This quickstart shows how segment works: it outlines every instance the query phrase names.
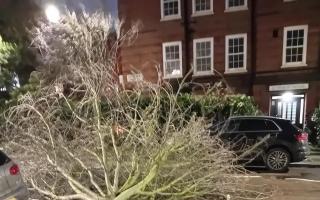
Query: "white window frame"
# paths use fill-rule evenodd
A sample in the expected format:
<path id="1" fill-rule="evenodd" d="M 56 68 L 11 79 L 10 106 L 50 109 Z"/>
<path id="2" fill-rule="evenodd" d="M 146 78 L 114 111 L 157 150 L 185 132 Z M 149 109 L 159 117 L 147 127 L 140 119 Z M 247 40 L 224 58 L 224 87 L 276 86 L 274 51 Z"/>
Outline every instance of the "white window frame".
<path id="1" fill-rule="evenodd" d="M 307 54 L 308 30 L 308 25 L 300 25 L 298 26 L 292 26 L 284 27 L 283 36 L 283 47 L 282 64 L 281 68 L 294 67 L 300 67 L 307 66 L 306 57 L 307 59 Z M 303 29 L 304 31 L 304 36 L 303 53 L 302 62 L 291 62 L 287 63 L 286 60 L 287 39 L 287 32 L 290 31 L 296 30 L 300 30 Z"/>
<path id="2" fill-rule="evenodd" d="M 213 0 L 210 0 L 210 10 L 200 11 L 196 11 L 196 0 L 192 0 L 192 12 L 193 10 L 192 15 L 194 17 L 199 16 L 212 15 L 214 14 L 213 7 Z"/>
<path id="3" fill-rule="evenodd" d="M 159 1 L 161 2 L 161 20 L 159 21 L 165 21 L 174 20 L 181 19 L 181 0 L 177 0 L 178 2 L 178 14 L 174 15 L 166 16 L 164 14 L 164 0 Z"/>
<path id="4" fill-rule="evenodd" d="M 237 34 L 227 35 L 225 39 L 225 73 L 242 73 L 247 72 L 247 33 L 243 33 L 241 34 Z M 241 36 L 244 40 L 244 56 L 243 65 L 245 65 L 241 68 L 229 68 L 229 39 L 238 38 L 240 38 Z"/>
<path id="5" fill-rule="evenodd" d="M 182 42 L 180 41 L 175 41 L 171 42 L 166 42 L 162 44 L 163 52 L 163 73 L 164 79 L 178 78 L 182 78 L 183 77 L 182 74 Z M 179 46 L 179 52 L 180 70 L 180 74 L 175 75 L 167 74 L 166 73 L 166 61 L 167 63 L 166 56 L 166 52 L 165 48 L 169 46 Z"/>
<path id="6" fill-rule="evenodd" d="M 225 0 L 225 12 L 234 12 L 239 11 L 248 10 L 248 0 L 244 0 L 244 4 L 243 6 L 231 7 L 229 5 L 229 0 Z"/>
<path id="7" fill-rule="evenodd" d="M 214 39 L 213 37 L 210 37 L 206 38 L 194 39 L 193 44 L 193 58 L 194 76 L 199 76 L 214 75 Z M 211 50 L 210 54 L 211 62 L 211 69 L 208 71 L 197 71 L 197 50 L 196 45 L 197 43 L 201 43 L 204 42 L 210 42 L 210 46 Z"/>

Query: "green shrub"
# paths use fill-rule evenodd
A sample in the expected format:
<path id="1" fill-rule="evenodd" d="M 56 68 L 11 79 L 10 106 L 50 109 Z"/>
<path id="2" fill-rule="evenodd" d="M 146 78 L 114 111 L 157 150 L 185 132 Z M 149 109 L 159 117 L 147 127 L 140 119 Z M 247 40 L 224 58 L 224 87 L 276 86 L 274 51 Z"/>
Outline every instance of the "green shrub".
<path id="1" fill-rule="evenodd" d="M 318 137 L 320 132 L 320 103 L 319 105 L 315 110 L 312 116 L 312 118 L 310 122 L 308 124 L 308 129 L 310 130 L 309 137 L 309 141 L 313 144 L 315 145 L 320 143 L 320 141 L 318 141 Z"/>
<path id="2" fill-rule="evenodd" d="M 239 94 L 224 94 L 226 95 L 212 93 L 204 95 L 195 95 L 187 93 L 181 93 L 176 98 L 176 104 L 179 110 L 184 113 L 187 121 L 194 116 L 199 117 L 203 117 L 209 120 L 220 121 L 224 120 L 230 116 L 245 115 L 256 115 L 260 113 L 258 108 L 251 97 L 245 95 Z M 166 113 L 169 113 L 171 107 L 170 107 L 168 99 L 166 95 L 162 95 L 160 98 L 161 111 L 160 118 L 165 119 L 167 118 Z M 144 97 L 139 99 L 139 105 L 140 109 L 144 109 L 152 104 L 151 100 L 148 95 L 144 95 Z M 130 97 L 133 99 L 135 97 Z"/>

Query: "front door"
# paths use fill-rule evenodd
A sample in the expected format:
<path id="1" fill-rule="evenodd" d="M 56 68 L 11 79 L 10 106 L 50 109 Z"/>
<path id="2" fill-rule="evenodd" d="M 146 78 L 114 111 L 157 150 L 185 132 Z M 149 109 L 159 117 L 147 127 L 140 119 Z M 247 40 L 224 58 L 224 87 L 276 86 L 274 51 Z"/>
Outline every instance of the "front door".
<path id="1" fill-rule="evenodd" d="M 304 124 L 304 120 L 305 100 L 305 95 L 301 94 L 302 95 L 292 95 L 291 99 L 286 99 L 281 96 L 272 96 L 271 105 L 271 113 L 270 111 L 271 116 L 273 116 L 281 118 L 290 120 L 292 123 L 301 128 L 303 128 Z"/>

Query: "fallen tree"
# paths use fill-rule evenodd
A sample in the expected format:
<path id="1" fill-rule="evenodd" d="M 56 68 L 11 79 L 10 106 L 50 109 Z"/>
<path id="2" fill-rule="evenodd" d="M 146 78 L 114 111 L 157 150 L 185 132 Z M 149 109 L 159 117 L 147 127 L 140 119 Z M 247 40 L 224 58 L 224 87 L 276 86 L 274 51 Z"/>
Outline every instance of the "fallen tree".
<path id="1" fill-rule="evenodd" d="M 133 38 L 136 33 L 135 27 L 125 34 L 121 32 L 121 24 L 116 24 L 117 30 L 112 32 L 114 23 L 100 13 L 90 16 L 85 14 L 80 18 L 70 14 L 60 24 L 50 24 L 42 23 L 34 32 L 34 44 L 43 55 L 43 67 L 39 69 L 41 85 L 37 91 L 22 96 L 18 101 L 17 106 L 11 107 L 6 113 L 6 126 L 4 132 L 8 140 L 6 148 L 14 154 L 17 159 L 21 160 L 26 178 L 33 188 L 42 198 L 55 199 L 111 200 L 144 199 L 217 199 L 263 199 L 268 196 L 258 190 L 251 190 L 245 181 L 236 177 L 245 171 L 234 163 L 235 154 L 228 150 L 217 137 L 209 137 L 204 120 L 198 117 L 185 118 L 185 112 L 177 104 L 177 95 L 168 87 L 156 87 L 145 84 L 141 88 L 128 91 L 118 88 L 116 73 L 117 50 L 123 43 Z M 163 116 L 160 99 L 164 94 L 167 99 L 167 111 Z M 146 93 L 151 103 L 143 108 L 138 106 Z M 166 119 L 161 124 L 159 117 Z"/>

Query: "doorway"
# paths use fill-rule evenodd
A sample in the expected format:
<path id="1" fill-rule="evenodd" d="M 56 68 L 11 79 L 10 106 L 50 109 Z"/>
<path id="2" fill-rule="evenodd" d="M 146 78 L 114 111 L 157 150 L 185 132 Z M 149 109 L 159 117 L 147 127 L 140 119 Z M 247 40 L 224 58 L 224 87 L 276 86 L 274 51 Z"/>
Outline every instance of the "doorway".
<path id="1" fill-rule="evenodd" d="M 289 120 L 294 124 L 300 128 L 304 128 L 304 121 L 305 101 L 305 95 L 303 94 L 297 94 L 295 95 L 291 93 L 286 93 L 280 96 L 272 96 L 271 105 L 271 110 L 270 115 L 273 116 Z"/>

